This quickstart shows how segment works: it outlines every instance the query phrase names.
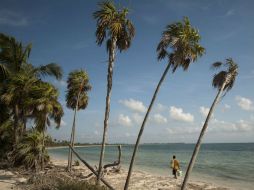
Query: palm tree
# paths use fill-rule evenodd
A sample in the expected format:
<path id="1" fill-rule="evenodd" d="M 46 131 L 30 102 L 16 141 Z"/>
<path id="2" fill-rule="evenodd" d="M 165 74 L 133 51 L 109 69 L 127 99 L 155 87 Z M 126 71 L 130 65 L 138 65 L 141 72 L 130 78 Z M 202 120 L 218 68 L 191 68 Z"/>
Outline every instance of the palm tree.
<path id="1" fill-rule="evenodd" d="M 12 77 L 9 77 L 8 81 L 4 86 L 3 92 L 1 95 L 1 102 L 2 102 L 12 110 L 12 114 L 14 117 L 14 126 L 13 124 L 14 130 L 13 129 L 14 134 L 13 136 L 14 138 L 14 144 L 16 144 L 17 143 L 20 136 L 20 128 L 21 124 L 20 120 L 21 116 L 21 110 L 24 110 L 24 102 L 28 97 L 31 90 L 31 88 L 38 80 L 34 77 L 32 77 L 25 72 L 23 71 L 24 72 L 19 72 L 15 75 L 12 75 Z"/>
<path id="2" fill-rule="evenodd" d="M 40 132 L 42 132 L 43 139 L 42 141 L 42 145 L 41 168 L 43 171 L 44 167 L 44 163 L 45 143 L 45 133 L 48 127 L 52 126 L 51 125 L 51 121 L 53 120 L 56 125 L 56 129 L 60 127 L 61 119 L 63 115 L 63 110 L 61 105 L 58 101 L 58 97 L 59 95 L 58 91 L 54 86 L 50 84 L 45 82 L 39 81 L 37 84 L 32 87 L 30 94 L 30 98 L 26 103 L 27 109 L 31 109 L 32 115 L 34 119 L 35 124 L 35 128 Z"/>
<path id="3" fill-rule="evenodd" d="M 67 86 L 68 90 L 66 96 L 67 107 L 73 109 L 74 111 L 74 115 L 72 129 L 70 141 L 71 146 L 73 147 L 74 145 L 75 132 L 76 112 L 81 109 L 85 109 L 87 107 L 88 103 L 88 97 L 87 92 L 91 90 L 91 86 L 89 83 L 89 77 L 87 73 L 83 70 L 77 70 L 70 73 L 67 82 Z M 68 167 L 68 171 L 71 171 L 72 167 L 72 152 L 70 148 L 69 147 Z"/>
<path id="4" fill-rule="evenodd" d="M 132 157 L 124 189 L 127 190 L 128 188 L 133 166 L 135 159 L 136 154 L 142 134 L 147 120 L 155 100 L 160 87 L 164 79 L 170 68 L 172 68 L 172 72 L 174 73 L 178 67 L 182 67 L 186 71 L 191 63 L 197 61 L 198 57 L 203 56 L 205 49 L 199 44 L 200 38 L 200 34 L 199 36 L 198 30 L 192 27 L 188 18 L 184 16 L 183 22 L 178 22 L 168 25 L 162 35 L 161 41 L 159 43 L 157 49 L 158 56 L 158 60 L 163 60 L 161 59 L 168 58 L 168 64 L 157 86 L 149 106 L 146 114 L 143 121 L 137 138 Z M 171 52 L 166 49 L 170 48 Z"/>
<path id="5" fill-rule="evenodd" d="M 123 8 L 117 9 L 113 3 L 108 1 L 103 2 L 98 4 L 100 9 L 92 14 L 97 21 L 97 26 L 96 33 L 97 43 L 100 47 L 104 41 L 104 40 L 108 40 L 106 44 L 109 57 L 108 60 L 108 65 L 107 86 L 106 105 L 104 123 L 103 137 L 102 142 L 100 158 L 99 164 L 99 168 L 97 181 L 99 182 L 101 177 L 105 148 L 105 140 L 107 135 L 108 123 L 110 108 L 110 103 L 112 84 L 113 70 L 115 58 L 115 53 L 117 49 L 121 51 L 126 50 L 130 47 L 132 38 L 134 37 L 135 31 L 134 26 L 128 18 L 127 20 L 128 8 Z"/>
<path id="6" fill-rule="evenodd" d="M 222 67 L 220 66 L 225 66 L 227 70 L 223 70 L 218 73 L 214 75 L 212 83 L 213 87 L 218 89 L 218 92 L 211 106 L 208 114 L 204 124 L 201 131 L 197 142 L 194 150 L 189 164 L 186 172 L 184 180 L 182 185 L 181 190 L 184 190 L 186 187 L 188 182 L 189 176 L 192 170 L 197 156 L 201 145 L 202 139 L 208 126 L 208 123 L 212 115 L 215 108 L 215 107 L 218 103 L 226 94 L 229 90 L 231 90 L 234 84 L 236 78 L 238 74 L 238 65 L 231 59 L 233 58 L 228 58 L 225 63 L 220 62 L 216 62 L 212 64 L 212 68 L 216 69 Z"/>

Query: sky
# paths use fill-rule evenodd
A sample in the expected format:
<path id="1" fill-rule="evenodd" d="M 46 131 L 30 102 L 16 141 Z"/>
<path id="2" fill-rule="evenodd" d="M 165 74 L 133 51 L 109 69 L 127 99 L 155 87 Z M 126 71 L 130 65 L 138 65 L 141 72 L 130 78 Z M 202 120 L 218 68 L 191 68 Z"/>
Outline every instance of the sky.
<path id="1" fill-rule="evenodd" d="M 188 16 L 192 25 L 198 29 L 201 36 L 201 45 L 206 48 L 206 54 L 189 66 L 188 71 L 183 71 L 180 67 L 175 73 L 169 72 L 161 87 L 141 140 L 142 143 L 174 143 L 178 142 L 195 143 L 217 91 L 211 84 L 212 78 L 215 72 L 210 69 L 211 64 L 217 61 L 223 61 L 231 56 L 239 66 L 239 74 L 233 89 L 219 102 L 210 122 L 203 142 L 253 142 L 254 136 L 254 90 L 253 86 L 254 78 L 254 1 L 250 0 L 192 0 L 162 0 L 154 1 L 150 0 L 128 1 L 121 0 L 114 3 L 129 7 L 130 11 L 128 18 L 132 20 L 136 30 L 136 34 L 129 49 L 123 52 L 117 52 L 114 70 L 110 117 L 107 142 L 112 143 L 135 143 L 140 126 L 157 84 L 166 66 L 166 61 L 157 61 L 156 47 L 161 38 L 161 34 L 167 25 L 182 20 L 184 16 Z M 59 1 L 45 0 L 0 0 L 0 32 L 13 36 L 25 44 L 32 43 L 33 46 L 29 61 L 36 66 L 53 62 L 58 63 L 63 68 L 64 76 L 60 82 L 52 78 L 44 79 L 53 83 L 60 91 L 59 100 L 63 106 L 65 113 L 59 131 L 52 127 L 48 131 L 54 138 L 62 140 L 69 140 L 73 118 L 73 111 L 65 107 L 66 81 L 69 72 L 78 69 L 83 69 L 88 72 L 92 89 L 89 93 L 89 103 L 87 108 L 78 112 L 76 124 L 76 141 L 94 143 L 101 142 L 105 107 L 107 67 L 108 57 L 104 43 L 101 47 L 97 45 L 95 35 L 96 23 L 91 14 L 98 9 L 98 1 L 92 0 L 63 0 Z"/>

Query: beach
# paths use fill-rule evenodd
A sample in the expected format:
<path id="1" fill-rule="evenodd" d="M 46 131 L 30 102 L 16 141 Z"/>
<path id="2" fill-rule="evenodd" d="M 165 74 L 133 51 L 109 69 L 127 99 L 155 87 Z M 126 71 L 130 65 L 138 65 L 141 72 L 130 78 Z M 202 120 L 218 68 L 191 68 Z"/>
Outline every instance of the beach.
<path id="1" fill-rule="evenodd" d="M 188 189 L 193 190 L 200 190 L 204 189 L 215 190 L 252 190 L 254 185 L 253 180 L 253 167 L 254 143 L 239 143 L 227 144 L 223 143 L 221 144 L 205 144 L 203 145 L 193 171 L 190 178 Z M 169 166 L 169 162 L 171 155 L 175 154 L 179 160 L 184 175 L 190 157 L 193 149 L 194 144 L 144 144 L 139 147 L 139 151 L 132 174 L 130 185 L 130 189 L 135 190 L 144 190 L 148 189 L 161 190 L 179 189 L 183 179 L 183 176 L 176 179 L 173 178 L 171 170 Z M 108 167 L 108 171 L 104 177 L 115 189 L 119 190 L 123 189 L 127 174 L 131 154 L 133 149 L 133 145 L 123 145 L 119 172 L 111 171 L 113 169 Z M 17 184 L 26 182 L 29 176 L 21 174 L 14 170 L 0 170 L 0 190 L 18 189 Z M 56 168 L 65 175 L 70 175 L 66 170 L 68 155 L 68 147 L 52 147 L 46 148 L 51 158 L 51 168 Z M 96 145 L 90 146 L 77 146 L 75 149 L 84 161 L 85 159 L 95 170 L 98 165 L 100 146 Z M 105 159 L 104 164 L 112 163 L 118 159 L 118 150 L 116 145 L 106 146 Z M 84 177 L 91 173 L 89 169 L 79 161 L 80 166 L 74 166 L 75 175 L 81 180 L 88 180 Z M 240 166 L 245 172 L 239 171 Z M 93 174 L 89 179 L 96 178 Z M 78 160 L 74 155 L 74 162 Z M 46 169 L 46 172 L 51 171 Z"/>
<path id="2" fill-rule="evenodd" d="M 169 177 L 161 176 L 138 170 L 135 170 L 133 173 L 129 189 L 136 190 L 148 190 L 146 189 L 153 190 L 176 190 L 180 189 L 180 186 L 182 182 L 183 178 L 181 177 L 177 179 L 174 179 L 173 176 Z M 110 173 L 110 172 L 106 175 L 104 177 L 112 186 L 118 190 L 119 190 L 123 189 L 127 174 L 127 169 L 122 167 L 119 173 Z M 227 190 L 230 188 L 221 187 L 214 185 L 216 184 L 207 183 L 199 181 L 192 181 L 189 185 L 189 190 L 199 190 L 203 189 L 212 190 Z M 56 159 L 52 159 L 53 163 L 58 166 L 67 165 L 67 161 Z M 87 175 L 92 172 L 90 172 L 85 166 L 75 166 L 76 169 L 80 169 L 82 171 L 78 171 L 86 175 Z"/>
<path id="3" fill-rule="evenodd" d="M 156 175 L 143 171 L 135 170 L 133 173 L 129 189 L 132 190 L 176 190 L 180 189 L 181 181 L 182 183 L 182 178 L 175 179 L 172 177 L 168 177 Z M 26 183 L 27 179 L 26 176 L 23 176 L 13 171 L 4 170 L 0 170 L 0 190 L 20 190 L 19 184 Z M 127 175 L 127 171 L 124 167 L 118 172 L 109 172 L 103 177 L 117 190 L 123 189 L 125 181 Z M 221 187 L 214 185 L 216 184 L 207 183 L 199 181 L 191 181 L 188 187 L 189 190 L 202 190 L 200 189 L 209 190 L 227 190 L 230 188 Z M 74 170 L 76 174 L 81 176 L 85 176 L 91 173 L 86 167 L 81 164 L 80 166 L 74 166 Z M 56 167 L 63 168 L 67 165 L 67 161 L 59 159 L 52 158 L 51 163 Z"/>

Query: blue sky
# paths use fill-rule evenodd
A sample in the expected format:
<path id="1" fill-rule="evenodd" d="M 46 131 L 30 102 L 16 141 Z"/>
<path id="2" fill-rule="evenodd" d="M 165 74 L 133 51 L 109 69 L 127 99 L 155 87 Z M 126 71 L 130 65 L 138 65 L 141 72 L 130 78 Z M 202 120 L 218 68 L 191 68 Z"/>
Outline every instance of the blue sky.
<path id="1" fill-rule="evenodd" d="M 204 121 L 207 110 L 210 106 L 217 91 L 211 87 L 211 80 L 214 72 L 210 70 L 211 63 L 231 57 L 238 63 L 240 68 L 238 77 L 234 87 L 223 99 L 218 106 L 210 123 L 208 132 L 205 137 L 205 142 L 253 142 L 254 132 L 254 91 L 253 87 L 254 77 L 254 22 L 254 2 L 250 0 L 243 1 L 237 0 L 216 0 L 184 1 L 160 0 L 156 1 L 146 0 L 135 1 L 131 0 L 126 1 L 120 0 L 115 3 L 130 7 L 130 18 L 136 27 L 136 34 L 130 49 L 124 53 L 117 52 L 114 71 L 109 132 L 108 133 L 108 143 L 120 142 L 131 143 L 135 142 L 140 125 L 155 88 L 166 65 L 165 61 L 157 62 L 156 57 L 156 47 L 166 25 L 181 20 L 184 16 L 188 16 L 193 26 L 199 29 L 202 38 L 201 43 L 206 49 L 206 54 L 195 63 L 190 66 L 188 71 L 184 72 L 180 69 L 173 74 L 170 72 L 162 86 L 142 138 L 142 142 L 195 142 Z M 70 71 L 81 68 L 86 70 L 89 74 L 92 87 L 89 104 L 87 109 L 78 113 L 77 124 L 77 141 L 84 142 L 101 142 L 105 106 L 107 63 L 107 55 L 105 45 L 98 47 L 95 42 L 95 35 L 96 23 L 91 14 L 97 9 L 97 1 L 67 0 L 58 1 L 46 0 L 26 0 L 22 1 L 14 0 L 0 0 L 0 32 L 14 36 L 26 44 L 30 42 L 34 45 L 30 58 L 31 63 L 37 65 L 55 62 L 61 65 L 64 71 L 64 78 L 60 82 L 51 78 L 47 79 L 60 89 L 60 100 L 64 107 L 65 114 L 63 118 L 62 126 L 60 130 L 50 129 L 49 133 L 55 138 L 68 140 L 71 129 L 73 111 L 65 108 L 66 77 Z"/>

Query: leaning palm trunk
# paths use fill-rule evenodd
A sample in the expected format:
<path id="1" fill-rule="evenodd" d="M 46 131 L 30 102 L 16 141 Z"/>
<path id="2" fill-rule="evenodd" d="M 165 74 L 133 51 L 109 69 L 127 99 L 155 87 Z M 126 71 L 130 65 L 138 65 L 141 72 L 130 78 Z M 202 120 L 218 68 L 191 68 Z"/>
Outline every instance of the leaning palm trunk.
<path id="1" fill-rule="evenodd" d="M 166 75 L 167 75 L 169 68 L 170 70 L 171 63 L 168 63 L 168 64 L 157 86 L 152 99 L 146 114 L 140 129 L 137 140 L 135 145 L 134 150 L 131 161 L 129 168 L 129 169 L 125 185 L 124 190 L 127 190 L 129 185 L 130 178 L 131 176 L 134 163 L 136 154 L 139 144 L 144 128 L 150 112 L 152 108 L 154 102 L 156 98 L 158 92 L 163 81 L 164 81 Z"/>
<path id="2" fill-rule="evenodd" d="M 97 184 L 98 182 L 99 184 L 102 173 L 102 168 L 104 156 L 105 148 L 105 143 L 107 135 L 108 123 L 110 108 L 110 102 L 112 85 L 113 71 L 115 57 L 116 43 L 117 39 L 114 37 L 113 36 L 112 43 L 112 44 L 110 48 L 109 55 L 108 71 L 107 80 L 107 88 L 106 105 L 105 114 L 104 123 L 103 140 L 102 141 L 100 157 L 98 174 L 97 179 Z"/>
<path id="3" fill-rule="evenodd" d="M 76 113 L 78 108 L 78 104 L 80 95 L 80 91 L 77 98 L 77 100 L 76 105 L 74 113 L 73 123 L 71 137 L 70 142 L 72 148 L 74 145 L 75 129 Z M 72 169 L 72 156 L 73 154 L 70 147 L 69 149 L 68 164 L 68 171 L 71 171 Z"/>
<path id="4" fill-rule="evenodd" d="M 181 190 L 184 190 L 186 188 L 189 177 L 190 174 L 192 170 L 198 154 L 201 144 L 202 139 L 208 126 L 208 123 L 211 117 L 215 107 L 220 99 L 220 97 L 226 84 L 227 84 L 227 80 L 225 80 L 225 81 L 220 89 L 217 94 L 210 109 L 204 124 L 200 134 L 197 142 L 193 153 L 189 164 L 186 172 L 184 180 L 182 185 Z"/>

